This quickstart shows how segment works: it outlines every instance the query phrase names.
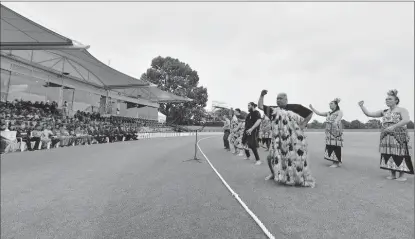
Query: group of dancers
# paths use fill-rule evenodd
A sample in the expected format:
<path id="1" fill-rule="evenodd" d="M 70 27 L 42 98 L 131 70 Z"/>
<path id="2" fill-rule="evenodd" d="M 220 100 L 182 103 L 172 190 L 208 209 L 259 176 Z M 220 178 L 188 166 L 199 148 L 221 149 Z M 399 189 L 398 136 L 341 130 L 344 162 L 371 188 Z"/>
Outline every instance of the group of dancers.
<path id="1" fill-rule="evenodd" d="M 249 113 L 245 118 L 241 117 L 241 112 L 239 108 L 230 110 L 230 114 L 225 116 L 224 133 L 223 138 L 225 149 L 237 155 L 250 159 L 250 150 L 255 155 L 255 165 L 260 165 L 261 161 L 258 154 L 259 143 L 263 143 L 269 153 L 267 159 L 271 173 L 265 180 L 274 180 L 283 184 L 296 186 L 315 187 L 315 180 L 311 173 L 309 166 L 307 139 L 304 132 L 314 113 L 319 116 L 325 117 L 325 149 L 324 158 L 332 162 L 331 167 L 336 168 L 342 165 L 343 130 L 342 125 L 343 112 L 339 108 L 340 99 L 336 98 L 329 103 L 330 110 L 326 112 L 320 112 L 311 105 L 307 108 L 299 104 L 288 104 L 288 96 L 284 93 L 278 94 L 276 101 L 277 106 L 268 106 L 263 103 L 267 90 L 262 90 L 257 104 L 251 102 L 247 105 Z M 399 181 L 406 181 L 404 174 L 414 174 L 413 163 L 412 165 L 410 139 L 406 125 L 410 122 L 408 110 L 399 106 L 399 99 L 397 90 L 392 90 L 387 93 L 386 101 L 387 109 L 369 112 L 364 105 L 364 101 L 360 101 L 358 105 L 366 116 L 376 118 L 382 118 L 379 149 L 380 155 L 380 168 L 391 171 L 387 179 Z M 264 112 L 263 118 L 257 108 L 258 108 Z"/>

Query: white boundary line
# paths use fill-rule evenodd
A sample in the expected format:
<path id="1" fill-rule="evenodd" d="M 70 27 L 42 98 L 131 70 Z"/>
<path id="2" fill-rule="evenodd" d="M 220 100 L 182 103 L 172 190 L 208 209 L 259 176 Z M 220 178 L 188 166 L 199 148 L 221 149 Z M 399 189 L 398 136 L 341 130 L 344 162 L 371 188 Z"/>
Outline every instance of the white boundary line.
<path id="1" fill-rule="evenodd" d="M 268 238 L 271 239 L 275 239 L 275 238 L 258 218 L 247 206 L 240 198 L 238 194 L 236 194 L 233 190 L 222 177 L 212 164 L 208 158 L 204 153 L 199 145 L 199 142 L 203 140 L 215 137 L 219 137 L 217 136 L 211 136 L 209 137 L 204 138 L 200 139 L 197 143 L 197 146 L 199 150 L 211 167 L 217 175 L 221 180 L 222 182 L 241 205 L 253 219 L 263 231 Z"/>

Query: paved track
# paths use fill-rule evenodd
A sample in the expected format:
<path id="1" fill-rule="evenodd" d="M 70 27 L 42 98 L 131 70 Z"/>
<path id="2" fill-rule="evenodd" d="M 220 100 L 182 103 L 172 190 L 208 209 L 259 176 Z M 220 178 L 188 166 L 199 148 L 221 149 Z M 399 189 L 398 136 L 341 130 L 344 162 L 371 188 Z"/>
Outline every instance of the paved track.
<path id="1" fill-rule="evenodd" d="M 187 162 L 183 164 L 182 160 L 192 157 L 193 137 L 164 138 L 112 144 L 68 148 L 11 154 L 1 158 L 1 238 L 181 238 L 265 238 L 261 230 L 225 188 L 207 163 Z M 263 180 L 268 173 L 267 165 L 255 166 L 239 157 L 233 156 L 221 149 L 222 145 L 218 137 L 200 141 L 201 148 L 224 178 L 248 206 L 277 238 L 414 238 L 414 178 L 410 177 L 406 183 L 385 180 L 386 172 L 378 169 L 378 156 L 376 152 L 377 136 L 356 134 L 347 137 L 349 150 L 345 154 L 345 164 L 343 168 L 335 169 L 328 168 L 322 158 L 322 135 L 314 134 L 309 136 L 312 159 L 311 166 L 318 186 L 314 189 L 283 187 Z M 261 156 L 266 157 L 262 149 Z"/>
<path id="2" fill-rule="evenodd" d="M 317 183 L 316 188 L 297 188 L 278 185 L 273 181 L 263 181 L 269 173 L 266 165 L 257 166 L 253 165 L 254 160 L 246 161 L 242 157 L 232 156 L 227 152 L 218 150 L 222 145 L 218 138 L 205 140 L 200 143 L 202 149 L 214 166 L 233 189 L 260 219 L 271 232 L 278 232 L 284 234 L 288 238 L 308 238 L 312 239 L 335 238 L 342 238 L 353 239 L 357 238 L 386 239 L 399 238 L 414 239 L 414 176 L 408 176 L 408 180 L 404 183 L 386 180 L 387 172 L 379 169 L 379 157 L 377 149 L 379 133 L 346 133 L 345 139 L 346 143 L 344 151 L 344 163 L 343 167 L 335 169 L 327 167 L 330 163 L 322 158 L 324 151 L 324 135 L 320 133 L 309 133 L 308 138 L 311 169 Z M 265 150 L 261 150 L 260 155 L 262 159 L 266 158 Z"/>

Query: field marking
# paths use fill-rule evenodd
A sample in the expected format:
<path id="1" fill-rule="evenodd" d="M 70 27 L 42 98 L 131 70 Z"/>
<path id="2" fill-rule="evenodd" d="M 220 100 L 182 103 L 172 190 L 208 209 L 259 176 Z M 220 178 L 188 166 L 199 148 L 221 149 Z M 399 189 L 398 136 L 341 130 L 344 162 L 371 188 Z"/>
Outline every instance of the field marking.
<path id="1" fill-rule="evenodd" d="M 199 143 L 203 140 L 215 137 L 219 137 L 217 136 L 211 136 L 209 137 L 203 138 L 199 140 L 198 139 L 197 146 L 198 148 L 201 153 L 214 171 L 221 180 L 222 182 L 241 205 L 252 218 L 262 230 L 269 239 L 275 239 L 275 238 L 264 225 L 258 218 L 247 206 L 241 199 L 228 184 L 219 173 L 212 164 L 206 155 L 205 155 L 200 146 Z"/>

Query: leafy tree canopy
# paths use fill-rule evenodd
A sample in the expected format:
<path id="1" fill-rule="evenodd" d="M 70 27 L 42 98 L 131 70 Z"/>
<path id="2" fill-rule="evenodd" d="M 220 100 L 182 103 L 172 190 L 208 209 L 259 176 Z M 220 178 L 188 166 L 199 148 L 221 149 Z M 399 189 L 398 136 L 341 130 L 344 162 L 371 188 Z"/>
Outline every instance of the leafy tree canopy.
<path id="1" fill-rule="evenodd" d="M 193 70 L 189 65 L 174 58 L 170 57 L 165 57 L 158 56 L 152 60 L 150 68 L 142 74 L 141 79 L 146 80 L 156 85 L 162 90 L 181 96 L 193 99 L 193 102 L 179 103 L 165 103 L 160 105 L 160 112 L 166 115 L 166 119 L 168 123 L 181 124 L 196 124 L 201 122 L 205 118 L 206 114 L 205 108 L 208 98 L 207 88 L 202 86 L 198 86 L 199 82 L 199 77 L 197 71 Z"/>

